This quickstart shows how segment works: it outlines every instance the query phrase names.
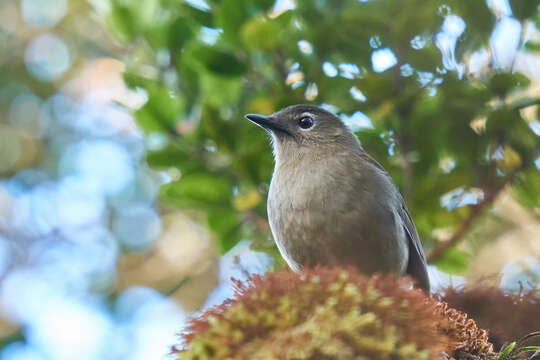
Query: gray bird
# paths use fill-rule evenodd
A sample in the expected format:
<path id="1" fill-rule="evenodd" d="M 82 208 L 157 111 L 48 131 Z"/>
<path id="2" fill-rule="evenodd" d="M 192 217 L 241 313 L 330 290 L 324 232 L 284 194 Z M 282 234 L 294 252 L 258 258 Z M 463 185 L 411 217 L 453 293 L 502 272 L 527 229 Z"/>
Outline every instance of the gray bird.
<path id="1" fill-rule="evenodd" d="M 293 105 L 268 116 L 248 114 L 247 118 L 270 133 L 275 160 L 275 166 L 270 186 L 267 205 L 269 221 L 273 236 L 282 256 L 293 270 L 299 270 L 305 266 L 324 265 L 354 265 L 363 273 L 371 274 L 376 272 L 393 273 L 399 276 L 407 274 L 416 279 L 418 286 L 429 293 L 429 281 L 424 253 L 416 229 L 402 197 L 385 169 L 365 152 L 357 138 L 337 116 L 319 107 L 307 105 Z"/>

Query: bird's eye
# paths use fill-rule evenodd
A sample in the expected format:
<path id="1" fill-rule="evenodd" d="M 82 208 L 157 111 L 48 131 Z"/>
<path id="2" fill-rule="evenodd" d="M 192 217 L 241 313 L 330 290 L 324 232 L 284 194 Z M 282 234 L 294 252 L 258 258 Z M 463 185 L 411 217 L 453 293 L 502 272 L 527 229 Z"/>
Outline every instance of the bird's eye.
<path id="1" fill-rule="evenodd" d="M 304 116 L 298 120 L 298 125 L 303 129 L 308 129 L 312 127 L 314 123 L 314 120 L 309 116 Z"/>

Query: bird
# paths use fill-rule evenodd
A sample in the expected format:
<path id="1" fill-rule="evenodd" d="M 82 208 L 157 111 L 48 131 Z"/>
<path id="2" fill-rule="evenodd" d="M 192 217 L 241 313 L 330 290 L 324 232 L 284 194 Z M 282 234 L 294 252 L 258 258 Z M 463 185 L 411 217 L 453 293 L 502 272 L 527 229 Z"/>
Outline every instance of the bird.
<path id="1" fill-rule="evenodd" d="M 274 156 L 274 168 L 268 193 L 267 205 L 268 219 L 272 235 L 282 256 L 292 270 L 297 271 L 307 267 L 322 266 L 354 266 L 363 274 L 392 273 L 398 276 L 408 275 L 415 281 L 416 286 L 428 293 L 430 286 L 425 255 L 416 228 L 402 196 L 387 171 L 363 149 L 357 137 L 338 116 L 320 107 L 300 104 L 287 107 L 270 115 L 246 114 L 246 118 L 262 128 L 269 134 Z"/>

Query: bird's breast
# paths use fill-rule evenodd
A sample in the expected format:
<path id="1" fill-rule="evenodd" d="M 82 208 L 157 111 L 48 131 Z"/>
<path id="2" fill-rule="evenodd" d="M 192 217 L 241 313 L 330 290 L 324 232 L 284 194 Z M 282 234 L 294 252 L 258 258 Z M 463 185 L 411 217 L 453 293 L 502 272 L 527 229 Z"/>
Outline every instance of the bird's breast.
<path id="1" fill-rule="evenodd" d="M 291 268 L 298 269 L 304 266 L 346 264 L 356 265 L 363 271 L 371 273 L 376 271 L 402 273 L 408 256 L 402 225 L 388 199 L 387 188 L 378 186 L 382 181 L 370 182 L 364 179 L 363 169 L 356 168 L 353 162 L 348 166 L 335 161 L 328 163 L 311 163 L 306 167 L 276 167 L 269 190 L 268 205 L 269 223 L 275 240 L 281 253 Z"/>
<path id="2" fill-rule="evenodd" d="M 333 254 L 328 236 L 338 236 L 339 229 L 335 227 L 329 227 L 329 224 L 337 224 L 345 206 L 347 189 L 345 185 L 335 180 L 340 177 L 328 172 L 326 167 L 311 163 L 311 167 L 305 168 L 300 166 L 276 168 L 273 175 L 269 191 L 268 204 L 269 223 L 275 240 L 282 255 L 293 269 L 297 269 L 305 265 L 313 265 L 331 262 Z"/>

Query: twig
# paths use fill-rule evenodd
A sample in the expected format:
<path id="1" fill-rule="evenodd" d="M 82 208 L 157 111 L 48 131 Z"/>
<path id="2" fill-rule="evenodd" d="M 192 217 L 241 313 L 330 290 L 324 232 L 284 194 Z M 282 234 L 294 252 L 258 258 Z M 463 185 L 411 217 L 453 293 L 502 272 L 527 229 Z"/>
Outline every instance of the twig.
<path id="1" fill-rule="evenodd" d="M 482 202 L 472 207 L 469 215 L 458 227 L 448 241 L 440 242 L 430 253 L 427 259 L 428 263 L 432 263 L 442 258 L 442 257 L 447 250 L 458 243 L 474 222 L 483 212 L 484 208 L 491 205 L 504 188 L 506 183 L 493 191 L 488 193 Z"/>
<path id="2" fill-rule="evenodd" d="M 169 289 L 166 292 L 165 290 L 165 295 L 169 297 L 173 296 L 176 291 L 177 291 L 181 288 L 188 282 L 193 278 L 190 276 L 186 276 L 176 283 Z"/>

